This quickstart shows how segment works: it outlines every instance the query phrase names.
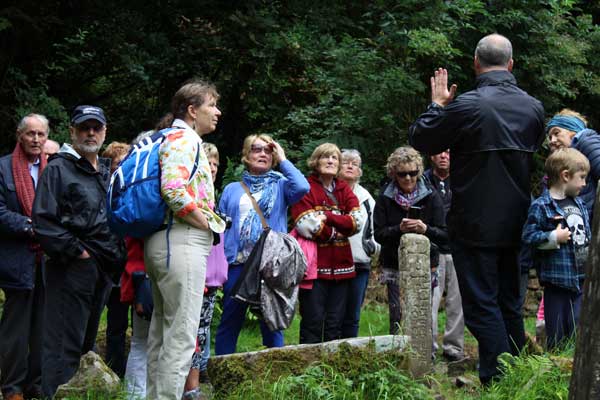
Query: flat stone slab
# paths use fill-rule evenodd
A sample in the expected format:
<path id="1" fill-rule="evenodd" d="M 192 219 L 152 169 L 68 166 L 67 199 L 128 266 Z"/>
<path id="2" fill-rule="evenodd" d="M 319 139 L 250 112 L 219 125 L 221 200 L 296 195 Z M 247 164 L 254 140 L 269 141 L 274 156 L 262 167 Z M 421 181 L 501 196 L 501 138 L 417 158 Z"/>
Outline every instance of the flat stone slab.
<path id="1" fill-rule="evenodd" d="M 409 336 L 399 335 L 384 335 L 379 336 L 352 338 L 344 339 L 314 344 L 308 344 L 290 345 L 279 348 L 270 348 L 257 351 L 217 356 L 213 356 L 208 360 L 212 364 L 217 364 L 228 359 L 242 359 L 248 362 L 267 356 L 279 353 L 285 353 L 296 352 L 308 354 L 313 353 L 315 349 L 321 351 L 333 352 L 337 351 L 341 344 L 345 343 L 353 347 L 366 347 L 373 341 L 376 353 L 394 350 L 402 351 L 407 348 L 410 338 Z"/>
<path id="2" fill-rule="evenodd" d="M 311 364 L 326 362 L 332 358 L 342 357 L 344 365 L 359 361 L 356 357 L 360 357 L 358 352 L 364 352 L 368 349 L 371 353 L 390 354 L 405 354 L 408 359 L 409 337 L 401 335 L 385 335 L 379 336 L 343 339 L 316 344 L 309 344 L 291 345 L 279 348 L 266 349 L 258 351 L 210 357 L 208 370 L 212 383 L 218 386 L 222 383 L 228 386 L 239 384 L 247 380 L 263 375 L 273 378 L 285 375 L 300 374 Z M 347 361 L 344 357 L 348 357 Z"/>

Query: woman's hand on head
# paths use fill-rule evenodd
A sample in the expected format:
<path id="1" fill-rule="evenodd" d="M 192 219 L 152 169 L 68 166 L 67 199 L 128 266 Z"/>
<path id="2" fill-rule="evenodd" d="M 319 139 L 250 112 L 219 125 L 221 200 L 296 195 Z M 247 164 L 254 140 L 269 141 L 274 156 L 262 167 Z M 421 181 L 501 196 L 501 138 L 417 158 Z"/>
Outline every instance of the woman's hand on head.
<path id="1" fill-rule="evenodd" d="M 280 144 L 278 142 L 274 141 L 273 140 L 274 150 L 274 151 L 277 155 L 279 162 L 286 160 L 286 158 L 284 150 Z"/>

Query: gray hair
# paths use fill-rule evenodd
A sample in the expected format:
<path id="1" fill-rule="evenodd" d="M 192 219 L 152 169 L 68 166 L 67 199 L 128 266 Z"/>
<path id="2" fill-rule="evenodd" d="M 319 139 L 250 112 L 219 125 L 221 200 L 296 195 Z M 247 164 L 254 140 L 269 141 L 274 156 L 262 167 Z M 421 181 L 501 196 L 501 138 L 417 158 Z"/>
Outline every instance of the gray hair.
<path id="1" fill-rule="evenodd" d="M 341 149 L 341 162 L 345 159 L 356 160 L 358 160 L 361 165 L 362 165 L 362 161 L 360 152 L 358 150 L 354 149 Z"/>
<path id="2" fill-rule="evenodd" d="M 505 37 L 498 34 L 492 34 L 482 38 L 478 43 L 475 52 L 475 56 L 479 60 L 480 66 L 484 68 L 495 67 L 506 67 L 512 58 L 512 43 Z"/>
<path id="3" fill-rule="evenodd" d="M 47 118 L 43 115 L 34 113 L 30 113 L 22 118 L 17 126 L 17 132 L 21 133 L 22 132 L 26 129 L 28 122 L 27 120 L 30 118 L 35 118 L 45 126 L 45 130 L 47 135 L 49 132 L 49 122 Z"/>

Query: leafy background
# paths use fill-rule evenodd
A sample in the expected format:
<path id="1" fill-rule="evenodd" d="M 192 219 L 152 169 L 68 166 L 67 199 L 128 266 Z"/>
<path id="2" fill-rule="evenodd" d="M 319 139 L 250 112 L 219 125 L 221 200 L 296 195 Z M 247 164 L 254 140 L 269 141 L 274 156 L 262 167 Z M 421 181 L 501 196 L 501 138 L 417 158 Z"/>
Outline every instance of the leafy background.
<path id="1" fill-rule="evenodd" d="M 143 130 L 150 129 L 169 108 L 170 97 L 182 82 L 194 76 L 215 81 L 221 94 L 220 106 L 224 114 L 216 132 L 206 138 L 219 146 L 225 173 L 218 179 L 231 180 L 239 170 L 239 154 L 244 136 L 253 133 L 270 133 L 284 144 L 289 156 L 301 166 L 316 144 L 326 140 L 362 151 L 364 162 L 363 182 L 371 189 L 377 188 L 387 156 L 394 148 L 405 143 L 407 128 L 429 101 L 428 79 L 435 67 L 445 66 L 462 93 L 473 86 L 472 57 L 476 42 L 486 33 L 499 32 L 511 38 L 514 48 L 515 74 L 521 86 L 544 103 L 548 116 L 567 106 L 586 114 L 597 128 L 600 122 L 597 106 L 600 99 L 600 3 L 595 1 L 553 0 L 481 0 L 325 1 L 204 1 L 200 0 L 66 1 L 20 1 L 5 1 L 0 8 L 0 131 L 0 154 L 7 154 L 14 146 L 14 130 L 19 119 L 28 112 L 41 112 L 51 119 L 51 138 L 68 142 L 68 114 L 77 104 L 102 105 L 110 122 L 107 140 L 130 140 Z"/>

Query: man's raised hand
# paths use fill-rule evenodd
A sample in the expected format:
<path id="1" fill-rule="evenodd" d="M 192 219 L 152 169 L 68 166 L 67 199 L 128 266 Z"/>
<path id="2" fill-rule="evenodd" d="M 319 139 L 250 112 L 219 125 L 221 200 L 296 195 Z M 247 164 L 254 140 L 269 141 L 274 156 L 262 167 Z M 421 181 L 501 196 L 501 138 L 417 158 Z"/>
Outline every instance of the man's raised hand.
<path id="1" fill-rule="evenodd" d="M 457 84 L 453 84 L 448 91 L 448 74 L 447 69 L 439 68 L 434 72 L 434 76 L 430 78 L 431 84 L 432 98 L 432 102 L 436 103 L 441 106 L 444 107 L 452 101 L 455 95 L 457 88 Z"/>

